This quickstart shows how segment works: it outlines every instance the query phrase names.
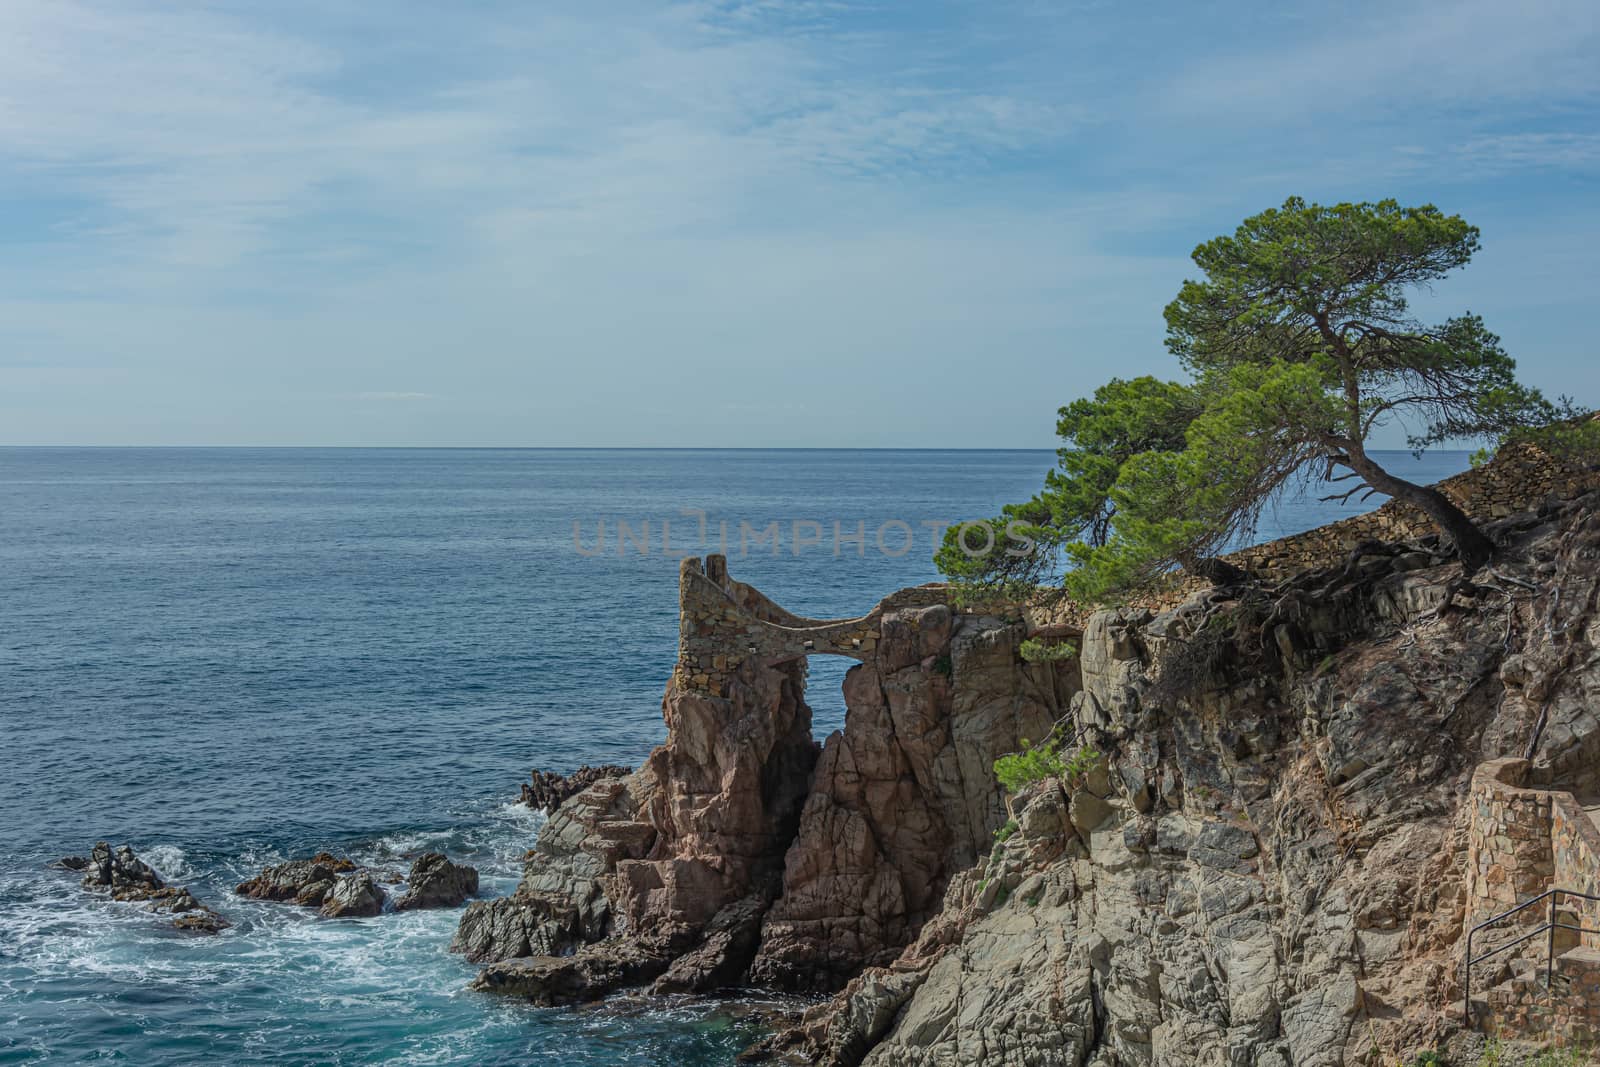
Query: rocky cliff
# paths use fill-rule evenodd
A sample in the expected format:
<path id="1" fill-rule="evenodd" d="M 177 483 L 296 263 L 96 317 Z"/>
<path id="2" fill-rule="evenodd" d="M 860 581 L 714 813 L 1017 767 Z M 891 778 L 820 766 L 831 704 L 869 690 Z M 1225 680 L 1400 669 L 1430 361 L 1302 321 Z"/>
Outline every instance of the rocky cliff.
<path id="1" fill-rule="evenodd" d="M 749 984 L 837 994 L 757 1053 L 822 1064 L 1307 1065 L 1375 1062 L 1460 1040 L 1461 944 L 1469 918 L 1469 785 L 1480 762 L 1527 755 L 1534 784 L 1600 796 L 1600 494 L 1588 493 L 1493 523 L 1501 549 L 1493 569 L 1467 579 L 1425 539 L 1358 545 L 1336 564 L 1279 580 L 1198 592 L 1166 611 L 1098 611 L 1081 627 L 1076 660 L 1027 664 L 1017 650 L 1043 623 L 1020 609 L 959 610 L 937 586 L 897 594 L 860 619 L 821 621 L 796 618 L 728 576 L 721 560 L 687 561 L 679 663 L 663 705 L 671 737 L 636 774 L 597 782 L 562 805 L 542 832 L 514 896 L 469 906 L 455 947 L 486 965 L 476 985 L 552 1004 L 590 999 L 627 985 L 696 992 Z M 1103 755 L 1080 773 L 1041 780 L 1009 799 L 995 785 L 993 760 L 1057 726 Z M 803 689 L 807 655 L 851 655 L 845 730 L 814 744 Z"/>
<path id="2" fill-rule="evenodd" d="M 940 907 L 947 882 L 985 854 L 1007 808 L 991 769 L 995 758 L 1049 732 L 1078 688 L 1076 664 L 1029 666 L 1017 654 L 1027 628 L 1020 620 L 955 613 L 937 589 L 896 596 L 845 628 L 792 616 L 728 576 L 715 556 L 703 572 L 697 560 L 686 562 L 680 662 L 662 705 L 670 736 L 637 773 L 596 782 L 562 804 L 541 833 L 513 896 L 469 905 L 452 947 L 486 966 L 476 985 L 554 1004 L 589 999 L 624 985 L 651 984 L 656 991 L 700 992 L 751 982 L 789 990 L 834 991 L 869 964 L 889 964 Z M 804 689 L 806 647 L 834 633 L 860 664 L 846 676 L 847 726 L 820 745 L 812 739 Z"/>

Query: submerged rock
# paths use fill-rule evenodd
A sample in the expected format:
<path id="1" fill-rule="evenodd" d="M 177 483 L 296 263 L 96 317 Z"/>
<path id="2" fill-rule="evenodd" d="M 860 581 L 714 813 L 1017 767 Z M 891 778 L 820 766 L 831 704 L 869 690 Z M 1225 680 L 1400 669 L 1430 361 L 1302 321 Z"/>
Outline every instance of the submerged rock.
<path id="1" fill-rule="evenodd" d="M 401 880 L 396 872 L 358 867 L 353 861 L 322 852 L 308 860 L 293 860 L 263 868 L 258 875 L 238 885 L 236 893 L 249 898 L 318 908 L 325 917 L 364 917 L 380 915 L 388 898 L 380 883 L 395 884 Z M 426 853 L 416 859 L 407 878 L 408 890 L 394 902 L 395 911 L 458 906 L 478 891 L 479 873 L 472 867 L 454 863 L 441 853 Z"/>
<path id="2" fill-rule="evenodd" d="M 479 890 L 479 875 L 474 867 L 455 864 L 441 853 L 426 853 L 414 862 L 407 878 L 408 890 L 396 902 L 396 911 L 459 906 Z"/>
<path id="3" fill-rule="evenodd" d="M 347 918 L 376 916 L 382 912 L 386 896 L 383 890 L 376 884 L 370 871 L 362 868 L 337 879 L 322 901 L 320 911 L 323 916 L 331 918 Z"/>
<path id="4" fill-rule="evenodd" d="M 174 920 L 173 925 L 182 932 L 206 935 L 216 934 L 230 927 L 231 923 L 212 909 L 202 906 L 200 910 L 183 914 Z"/>
<path id="5" fill-rule="evenodd" d="M 561 775 L 553 772 L 536 770 L 532 772 L 532 782 L 522 784 L 520 803 L 552 815 L 567 799 L 603 779 L 623 778 L 634 772 L 632 768 L 608 764 L 599 766 L 583 765 L 569 775 Z"/>

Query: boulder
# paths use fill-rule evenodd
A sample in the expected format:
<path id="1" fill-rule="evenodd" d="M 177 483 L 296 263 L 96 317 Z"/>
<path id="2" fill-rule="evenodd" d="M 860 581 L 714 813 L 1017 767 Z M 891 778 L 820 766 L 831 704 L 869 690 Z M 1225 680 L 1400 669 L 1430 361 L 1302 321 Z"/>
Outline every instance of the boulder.
<path id="1" fill-rule="evenodd" d="M 665 971 L 669 962 L 669 953 L 641 942 L 627 941 L 610 941 L 586 946 L 571 956 L 536 956 L 492 963 L 483 970 L 470 986 L 475 990 L 519 997 L 542 1006 L 572 1005 L 593 1002 L 619 989 L 646 984 Z"/>
<path id="2" fill-rule="evenodd" d="M 760 896 L 750 896 L 727 906 L 713 918 L 700 945 L 673 960 L 670 968 L 655 981 L 651 991 L 660 994 L 687 993 L 708 993 L 742 984 L 760 941 L 761 923 L 767 904 Z"/>
<path id="3" fill-rule="evenodd" d="M 135 855 L 129 846 L 119 846 L 114 850 L 105 842 L 99 842 L 93 848 L 81 883 L 84 887 L 109 889 L 115 899 L 128 900 L 145 899 L 166 885 L 159 875 Z"/>
<path id="4" fill-rule="evenodd" d="M 362 868 L 337 879 L 322 901 L 320 912 L 323 916 L 331 918 L 348 918 L 376 916 L 382 912 L 386 897 L 384 891 L 376 884 L 370 871 Z"/>
<path id="5" fill-rule="evenodd" d="M 185 913 L 175 919 L 173 925 L 182 932 L 203 935 L 214 935 L 230 927 L 231 923 L 218 913 L 208 907 L 200 906 L 197 910 Z"/>
<path id="6" fill-rule="evenodd" d="M 351 861 L 334 857 L 324 851 L 309 860 L 294 860 L 263 868 L 258 875 L 238 885 L 235 890 L 236 894 L 253 899 L 291 903 L 311 907 L 320 906 L 340 875 L 357 869 Z"/>
<path id="7" fill-rule="evenodd" d="M 441 853 L 426 853 L 414 862 L 407 878 L 408 890 L 396 901 L 396 910 L 400 911 L 458 906 L 479 890 L 479 875 L 474 867 L 455 864 Z"/>
<path id="8" fill-rule="evenodd" d="M 641 820 L 641 784 L 637 776 L 627 779 L 602 779 L 567 801 L 540 830 L 535 846 L 525 858 L 522 882 L 511 897 L 468 902 L 449 950 L 480 964 L 529 956 L 568 954 L 578 945 L 599 939 L 613 926 L 611 903 L 600 884 L 620 859 L 641 858 L 651 851 L 657 835 L 653 827 Z"/>

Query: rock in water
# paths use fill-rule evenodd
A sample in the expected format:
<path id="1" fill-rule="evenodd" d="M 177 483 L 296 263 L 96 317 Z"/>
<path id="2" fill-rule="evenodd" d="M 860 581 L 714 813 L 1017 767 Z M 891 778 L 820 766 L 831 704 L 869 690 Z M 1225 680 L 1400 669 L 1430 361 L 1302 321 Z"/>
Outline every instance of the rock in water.
<path id="1" fill-rule="evenodd" d="M 53 865 L 65 869 L 86 871 L 81 883 L 87 889 L 108 889 L 113 899 L 122 902 L 146 902 L 147 910 L 176 915 L 173 925 L 184 932 L 213 934 L 232 925 L 223 916 L 198 901 L 187 888 L 167 885 L 157 873 L 134 854 L 126 844 L 113 850 L 106 842 L 98 842 L 88 858 L 69 857 Z"/>
<path id="2" fill-rule="evenodd" d="M 659 994 L 706 993 L 738 985 L 745 976 L 759 945 L 762 919 L 768 903 L 759 896 L 750 896 L 726 907 L 708 924 L 703 942 L 691 951 L 677 957 L 664 974 L 653 983 L 652 991 Z"/>
<path id="3" fill-rule="evenodd" d="M 573 1005 L 591 1002 L 619 988 L 641 985 L 654 979 L 666 969 L 670 958 L 668 953 L 637 942 L 611 941 L 602 944 L 585 946 L 584 950 L 569 956 L 540 956 L 520 958 L 493 963 L 484 969 L 471 985 L 472 989 L 521 997 L 541 1006 Z"/>
<path id="4" fill-rule="evenodd" d="M 570 797 L 586 789 L 597 781 L 612 778 L 624 778 L 633 773 L 631 768 L 615 765 L 590 766 L 584 765 L 570 775 L 565 776 L 552 772 L 535 770 L 532 774 L 532 782 L 522 784 L 520 802 L 532 808 L 552 814 Z"/>
<path id="5" fill-rule="evenodd" d="M 235 890 L 236 894 L 254 899 L 293 903 L 310 907 L 320 906 L 341 875 L 355 870 L 355 865 L 347 859 L 336 858 L 324 852 L 308 860 L 296 860 L 263 868 L 257 876 L 239 884 Z"/>
<path id="6" fill-rule="evenodd" d="M 208 935 L 216 934 L 231 926 L 230 922 L 212 909 L 203 906 L 197 911 L 186 913 L 175 919 L 173 925 L 182 932 Z"/>
<path id="7" fill-rule="evenodd" d="M 478 871 L 470 866 L 455 864 L 441 853 L 426 853 L 415 861 L 407 878 L 408 891 L 397 900 L 395 909 L 400 911 L 430 908 L 456 907 L 477 892 L 479 884 Z"/>
<path id="8" fill-rule="evenodd" d="M 162 889 L 165 884 L 158 874 L 135 855 L 129 846 L 120 846 L 114 850 L 103 840 L 94 846 L 81 884 L 87 888 L 109 888 L 114 898 L 129 900 L 144 899 L 157 890 Z"/>
<path id="9" fill-rule="evenodd" d="M 338 878 L 323 900 L 320 911 L 323 916 L 333 918 L 376 916 L 381 913 L 386 896 L 383 890 L 376 885 L 370 871 L 363 868 Z"/>

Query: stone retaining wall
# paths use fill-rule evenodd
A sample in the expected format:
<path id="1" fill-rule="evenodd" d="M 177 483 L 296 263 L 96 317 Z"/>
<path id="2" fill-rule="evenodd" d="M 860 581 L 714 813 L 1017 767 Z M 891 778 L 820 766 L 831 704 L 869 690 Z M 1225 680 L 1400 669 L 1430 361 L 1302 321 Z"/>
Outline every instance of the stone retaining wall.
<path id="1" fill-rule="evenodd" d="M 1556 869 L 1552 846 L 1552 793 L 1523 787 L 1529 764 L 1521 759 L 1503 759 L 1481 763 L 1472 778 L 1469 825 L 1467 924 L 1471 926 L 1495 914 L 1506 911 L 1552 887 Z M 1533 907 L 1511 921 L 1518 925 L 1536 925 L 1544 920 L 1545 912 Z"/>
<path id="2" fill-rule="evenodd" d="M 1600 832 L 1571 793 L 1553 793 L 1551 837 L 1555 871 L 1553 884 L 1560 888 L 1573 890 L 1600 897 Z M 1563 898 L 1561 909 L 1576 921 L 1572 924 L 1591 930 L 1600 930 L 1600 903 L 1577 898 Z M 1575 939 L 1588 948 L 1600 949 L 1600 933 L 1583 933 Z"/>
<path id="3" fill-rule="evenodd" d="M 1469 810 L 1468 901 L 1466 924 L 1470 927 L 1557 887 L 1600 896 L 1600 834 L 1573 794 L 1527 787 L 1528 761 L 1503 758 L 1480 765 L 1473 775 Z M 1570 1040 L 1588 1041 L 1600 1032 L 1600 934 L 1562 930 L 1549 939 L 1541 933 L 1507 954 L 1478 965 L 1473 974 L 1475 990 L 1494 982 L 1482 995 L 1486 1013 L 1477 1020 L 1482 1029 L 1511 1036 L 1543 1035 L 1552 1029 Z M 1552 911 L 1542 903 L 1483 931 L 1473 945 L 1474 954 L 1511 941 L 1521 932 L 1549 921 Z M 1577 897 L 1557 898 L 1554 914 L 1559 924 L 1600 930 L 1600 904 Z M 1552 942 L 1556 951 L 1554 989 L 1544 989 L 1544 967 Z M 1507 965 L 1521 969 L 1521 976 L 1497 982 Z"/>
<path id="4" fill-rule="evenodd" d="M 1600 832 L 1571 792 L 1527 787 L 1528 762 L 1520 759 L 1501 759 L 1482 763 L 1474 773 L 1471 788 L 1468 867 L 1469 925 L 1509 909 L 1554 887 L 1600 896 Z M 1576 925 L 1600 929 L 1600 904 L 1572 897 L 1558 903 Z M 1581 943 L 1600 950 L 1600 935 L 1585 935 Z M 1543 922 L 1545 912 L 1529 922 Z"/>

